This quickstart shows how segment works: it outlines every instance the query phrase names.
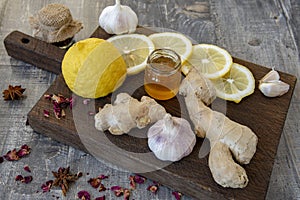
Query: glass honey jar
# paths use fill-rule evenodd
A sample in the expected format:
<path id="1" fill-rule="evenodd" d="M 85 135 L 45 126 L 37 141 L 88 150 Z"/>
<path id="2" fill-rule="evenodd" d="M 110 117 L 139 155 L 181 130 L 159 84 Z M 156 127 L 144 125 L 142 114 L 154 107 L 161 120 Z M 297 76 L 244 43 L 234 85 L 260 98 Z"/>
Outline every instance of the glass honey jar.
<path id="1" fill-rule="evenodd" d="M 145 70 L 144 81 L 144 88 L 148 95 L 155 99 L 160 100 L 167 100 L 173 98 L 178 92 L 181 80 L 181 60 L 179 55 L 175 51 L 168 49 L 155 49 L 149 56 L 147 60 L 147 65 Z"/>

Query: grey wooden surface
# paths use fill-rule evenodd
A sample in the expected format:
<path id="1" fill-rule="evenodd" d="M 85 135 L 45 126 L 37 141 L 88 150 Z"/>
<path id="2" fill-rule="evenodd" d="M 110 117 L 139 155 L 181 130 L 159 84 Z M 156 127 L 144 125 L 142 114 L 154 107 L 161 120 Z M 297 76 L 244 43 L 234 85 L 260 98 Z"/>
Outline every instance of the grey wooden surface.
<path id="1" fill-rule="evenodd" d="M 54 80 L 55 75 L 9 57 L 6 52 L 2 41 L 0 47 L 0 91 L 4 90 L 9 84 L 16 85 L 20 84 L 27 89 L 25 93 L 27 97 L 21 101 L 7 102 L 0 99 L 0 155 L 4 154 L 9 150 L 17 148 L 26 143 L 32 147 L 32 153 L 27 157 L 17 162 L 5 162 L 0 165 L 0 199 L 13 200 L 28 199 L 76 199 L 77 192 L 81 190 L 89 190 L 94 198 L 102 194 L 91 188 L 86 181 L 90 178 L 104 173 L 111 176 L 104 184 L 108 186 L 117 185 L 129 187 L 128 177 L 131 173 L 102 161 L 98 161 L 89 155 L 36 133 L 30 127 L 25 126 L 26 115 Z M 300 0 L 252 0 L 246 1 L 224 0 L 201 0 L 197 1 L 185 0 L 123 0 L 122 3 L 131 6 L 138 15 L 140 25 L 176 30 L 185 34 L 200 43 L 212 43 L 225 48 L 234 56 L 262 65 L 280 70 L 300 77 L 299 49 L 300 45 Z M 280 142 L 266 199 L 300 199 L 300 98 L 300 91 L 299 84 L 297 84 Z M 77 40 L 88 38 L 98 25 L 98 16 L 104 7 L 113 4 L 113 0 L 91 0 L 87 1 L 47 0 L 0 0 L 0 38 L 1 42 L 12 30 L 18 30 L 31 35 L 32 32 L 28 24 L 28 17 L 32 15 L 47 4 L 57 2 L 63 3 L 69 7 L 74 18 L 81 20 L 84 24 L 84 29 L 76 36 Z M 49 193 L 36 192 L 45 181 L 52 178 L 51 171 L 69 165 L 74 172 L 81 171 L 88 174 L 81 178 L 76 184 L 72 186 L 66 198 L 62 197 L 60 190 L 54 189 Z M 145 190 L 152 181 L 148 180 L 145 184 L 139 185 L 132 195 L 132 199 L 175 199 L 171 194 L 172 189 L 162 186 L 156 196 Z M 27 185 L 16 183 L 14 179 L 17 174 L 30 175 L 22 169 L 27 163 L 32 169 L 33 182 Z M 109 191 L 104 192 L 107 199 L 118 199 Z M 183 199 L 192 199 L 184 195 Z"/>

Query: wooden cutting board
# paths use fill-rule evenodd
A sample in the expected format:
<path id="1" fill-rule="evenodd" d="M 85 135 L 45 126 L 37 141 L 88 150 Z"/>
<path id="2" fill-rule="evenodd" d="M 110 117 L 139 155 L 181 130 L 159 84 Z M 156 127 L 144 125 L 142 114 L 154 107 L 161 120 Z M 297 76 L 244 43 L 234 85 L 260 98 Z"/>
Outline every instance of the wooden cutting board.
<path id="1" fill-rule="evenodd" d="M 281 79 L 291 86 L 289 92 L 280 98 L 265 98 L 257 88 L 258 82 L 270 69 L 234 57 L 234 62 L 247 66 L 252 72 L 256 81 L 256 88 L 254 94 L 244 99 L 238 104 L 217 99 L 213 105 L 213 109 L 225 112 L 228 117 L 251 128 L 257 135 L 259 139 L 256 153 L 250 163 L 244 166 L 250 182 L 245 189 L 236 189 L 224 188 L 215 183 L 208 167 L 208 156 L 199 159 L 199 152 L 204 139 L 198 138 L 193 152 L 185 158 L 175 163 L 170 163 L 161 169 L 141 174 L 197 199 L 208 197 L 219 199 L 264 199 L 266 195 L 277 149 L 283 128 L 296 81 L 295 76 L 280 72 Z M 141 130 L 135 129 L 128 135 L 114 136 L 106 132 L 102 133 L 94 129 L 94 119 L 89 112 L 97 112 L 98 108 L 112 101 L 118 92 L 127 92 L 138 98 L 146 94 L 143 88 L 143 72 L 137 75 L 128 77 L 122 87 L 112 95 L 92 101 L 87 105 L 82 103 L 83 99 L 74 94 L 75 104 L 73 110 L 66 109 L 66 117 L 59 120 L 51 113 L 49 118 L 44 117 L 43 110 L 52 110 L 52 104 L 42 96 L 36 104 L 28 114 L 28 121 L 31 127 L 37 132 L 48 136 L 58 141 L 90 153 L 96 157 L 125 168 L 130 165 L 145 168 L 163 164 L 159 161 L 144 159 L 143 155 L 152 154 L 147 145 L 147 140 L 145 136 L 147 128 Z M 35 65 L 58 74 L 60 73 L 60 65 L 65 51 L 20 32 L 12 32 L 4 41 L 8 54 L 13 57 Z M 175 116 L 180 116 L 189 120 L 182 96 L 178 96 L 168 101 L 158 101 L 170 113 Z M 61 73 L 44 94 L 61 94 L 68 97 L 73 95 L 66 85 Z M 90 36 L 106 39 L 111 36 L 104 32 L 100 27 Z M 153 32 L 140 26 L 136 32 L 148 35 Z"/>

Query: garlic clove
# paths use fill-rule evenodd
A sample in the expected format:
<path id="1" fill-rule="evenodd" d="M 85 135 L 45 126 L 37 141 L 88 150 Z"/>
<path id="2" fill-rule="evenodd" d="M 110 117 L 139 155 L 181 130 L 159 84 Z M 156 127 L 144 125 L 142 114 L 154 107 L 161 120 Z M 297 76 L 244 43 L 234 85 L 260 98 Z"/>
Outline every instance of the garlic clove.
<path id="1" fill-rule="evenodd" d="M 259 82 L 266 82 L 279 81 L 280 77 L 279 73 L 273 68 L 273 69 L 264 76 Z"/>
<path id="2" fill-rule="evenodd" d="M 136 13 L 128 6 L 122 5 L 120 4 L 120 0 L 116 0 L 116 4 L 113 6 L 109 6 L 105 8 L 102 12 L 99 17 L 99 24 L 107 33 L 112 34 L 118 34 L 131 33 L 135 32 L 136 28 L 138 24 L 138 19 Z"/>
<path id="3" fill-rule="evenodd" d="M 150 127 L 147 134 L 148 136 L 148 146 L 158 159 L 165 161 L 177 161 L 191 153 L 196 142 L 196 137 L 188 121 L 182 118 L 173 117 L 169 114 L 166 114 L 163 119 L 160 120 Z"/>
<path id="4" fill-rule="evenodd" d="M 259 89 L 265 96 L 270 97 L 274 97 L 281 96 L 286 93 L 288 92 L 290 86 L 286 83 L 282 81 L 278 80 L 279 81 L 265 82 L 261 82 L 259 85 Z"/>

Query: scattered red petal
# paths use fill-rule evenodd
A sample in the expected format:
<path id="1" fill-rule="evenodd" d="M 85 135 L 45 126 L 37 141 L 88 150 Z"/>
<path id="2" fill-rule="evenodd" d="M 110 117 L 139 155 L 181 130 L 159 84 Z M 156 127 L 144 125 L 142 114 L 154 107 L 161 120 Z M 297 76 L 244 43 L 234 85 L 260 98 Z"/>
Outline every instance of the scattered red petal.
<path id="1" fill-rule="evenodd" d="M 30 173 L 31 171 L 28 165 L 25 165 L 24 168 L 24 170 Z"/>
<path id="2" fill-rule="evenodd" d="M 62 95 L 58 94 L 58 95 L 53 94 L 49 95 L 47 94 L 43 96 L 46 98 L 44 99 L 52 100 L 53 106 L 53 110 L 54 114 L 57 119 L 61 119 L 60 118 L 65 116 L 65 111 L 63 110 L 69 106 L 71 110 L 74 102 L 72 97 L 68 98 L 67 98 Z M 44 111 L 44 115 L 45 117 L 49 117 L 49 112 L 45 110 Z"/>
<path id="3" fill-rule="evenodd" d="M 21 149 L 17 152 L 18 156 L 21 158 L 29 154 L 30 154 L 31 149 L 28 145 L 24 144 L 26 145 L 22 145 Z"/>
<path id="4" fill-rule="evenodd" d="M 18 175 L 15 177 L 15 181 L 20 181 L 24 179 L 22 175 Z"/>
<path id="5" fill-rule="evenodd" d="M 152 193 L 156 194 L 159 188 L 158 185 L 150 185 L 147 189 L 147 190 L 152 192 Z"/>
<path id="6" fill-rule="evenodd" d="M 14 149 L 12 150 L 7 152 L 5 156 L 4 154 L 4 158 L 9 161 L 16 161 L 20 159 L 20 157 L 19 157 L 16 149 Z"/>
<path id="7" fill-rule="evenodd" d="M 100 178 L 101 180 L 108 179 L 110 177 L 102 174 L 97 178 Z"/>
<path id="8" fill-rule="evenodd" d="M 143 184 L 146 180 L 146 178 L 142 176 L 138 175 L 135 175 L 134 177 L 134 181 L 139 184 Z"/>
<path id="9" fill-rule="evenodd" d="M 120 196 L 123 195 L 124 191 L 122 187 L 118 186 L 112 186 L 111 189 L 118 198 Z"/>
<path id="10" fill-rule="evenodd" d="M 104 196 L 95 198 L 95 200 L 105 200 L 105 194 Z"/>
<path id="11" fill-rule="evenodd" d="M 106 191 L 106 187 L 102 184 L 100 184 L 99 191 L 99 192 Z"/>
<path id="12" fill-rule="evenodd" d="M 128 189 L 124 189 L 124 200 L 129 200 L 130 194 L 130 190 Z"/>
<path id="13" fill-rule="evenodd" d="M 0 164 L 4 162 L 4 159 L 1 155 L 0 158 Z"/>
<path id="14" fill-rule="evenodd" d="M 23 180 L 20 181 L 26 184 L 30 183 L 33 179 L 32 176 L 26 176 L 26 178 L 25 176 Z"/>
<path id="15" fill-rule="evenodd" d="M 86 105 L 92 100 L 88 99 L 84 99 L 83 102 L 84 105 Z"/>
<path id="16" fill-rule="evenodd" d="M 48 110 L 44 110 L 44 117 L 49 118 L 50 114 L 50 112 Z"/>
<path id="17" fill-rule="evenodd" d="M 79 191 L 81 192 L 77 192 L 79 193 L 77 194 L 79 199 L 84 200 L 90 200 L 90 194 L 86 191 Z"/>
<path id="18" fill-rule="evenodd" d="M 88 181 L 89 184 L 94 188 L 98 188 L 99 187 L 101 183 L 101 179 L 99 178 L 90 178 Z"/>
<path id="19" fill-rule="evenodd" d="M 33 176 L 27 176 L 23 177 L 22 175 L 17 175 L 15 179 L 15 181 L 21 181 L 23 183 L 27 184 L 31 182 L 33 178 L 31 177 Z"/>
<path id="20" fill-rule="evenodd" d="M 175 191 L 171 193 L 173 194 L 171 195 L 174 195 L 176 199 L 176 200 L 180 200 L 182 196 L 182 193 L 178 192 L 179 191 Z"/>
<path id="21" fill-rule="evenodd" d="M 135 176 L 129 176 L 130 184 L 130 188 L 132 189 L 136 189 L 136 183 L 134 177 Z"/>
<path id="22" fill-rule="evenodd" d="M 52 186 L 53 182 L 53 180 L 50 180 L 48 181 L 44 184 L 42 184 L 41 188 L 43 191 L 43 193 L 48 192 L 49 192 Z"/>

